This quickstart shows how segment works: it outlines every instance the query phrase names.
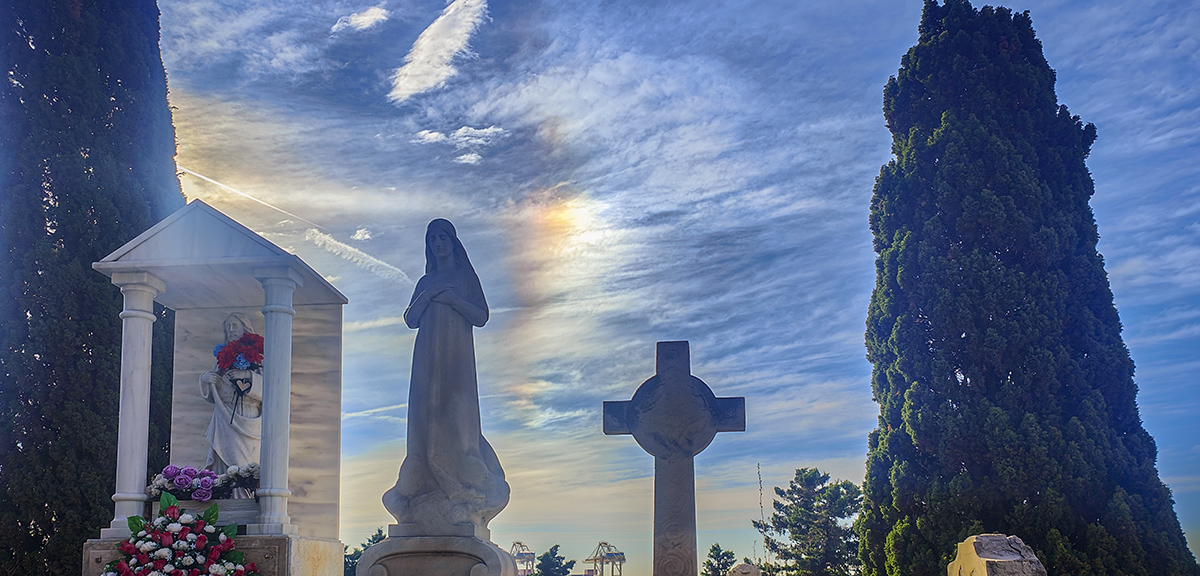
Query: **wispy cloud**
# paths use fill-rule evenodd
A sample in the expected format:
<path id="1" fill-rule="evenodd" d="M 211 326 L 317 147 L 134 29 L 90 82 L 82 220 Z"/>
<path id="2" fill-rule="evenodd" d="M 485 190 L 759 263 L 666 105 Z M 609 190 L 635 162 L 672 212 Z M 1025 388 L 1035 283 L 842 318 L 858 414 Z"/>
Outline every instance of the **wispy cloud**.
<path id="1" fill-rule="evenodd" d="M 351 262 L 379 276 L 390 279 L 402 281 L 409 284 L 415 283 L 407 274 L 400 269 L 368 254 L 354 247 L 339 241 L 331 235 L 315 229 L 307 229 L 304 235 L 305 239 L 335 255 Z"/>
<path id="2" fill-rule="evenodd" d="M 388 96 L 389 100 L 398 104 L 417 94 L 444 86 L 447 80 L 458 72 L 451 64 L 455 56 L 467 52 L 470 37 L 486 18 L 487 8 L 486 0 L 454 0 L 431 25 L 422 32 L 407 55 L 405 65 L 397 69 L 393 77 L 393 86 Z"/>
<path id="3" fill-rule="evenodd" d="M 466 164 L 478 164 L 482 159 L 481 155 L 474 153 L 469 153 L 458 156 L 453 160 L 457 163 Z"/>
<path id="4" fill-rule="evenodd" d="M 367 9 L 363 11 L 340 17 L 331 29 L 330 33 L 337 33 L 348 28 L 352 28 L 359 31 L 368 29 L 381 23 L 388 20 L 390 14 L 381 4 Z"/>

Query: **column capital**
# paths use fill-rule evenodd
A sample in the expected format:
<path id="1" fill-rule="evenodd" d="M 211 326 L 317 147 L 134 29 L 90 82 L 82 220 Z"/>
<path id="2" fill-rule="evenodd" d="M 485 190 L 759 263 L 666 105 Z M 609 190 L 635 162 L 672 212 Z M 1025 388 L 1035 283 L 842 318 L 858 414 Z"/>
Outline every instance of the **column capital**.
<path id="1" fill-rule="evenodd" d="M 156 294 L 166 291 L 166 283 L 162 280 L 145 271 L 138 271 L 136 272 L 114 272 L 111 277 L 111 282 L 115 285 L 123 288 L 127 286 L 140 285 L 146 286 L 155 290 Z"/>
<path id="2" fill-rule="evenodd" d="M 254 277 L 264 284 L 269 281 L 274 280 L 289 280 L 297 286 L 303 286 L 303 278 L 299 272 L 294 268 L 290 266 L 273 266 L 267 267 L 254 268 L 253 273 Z"/>

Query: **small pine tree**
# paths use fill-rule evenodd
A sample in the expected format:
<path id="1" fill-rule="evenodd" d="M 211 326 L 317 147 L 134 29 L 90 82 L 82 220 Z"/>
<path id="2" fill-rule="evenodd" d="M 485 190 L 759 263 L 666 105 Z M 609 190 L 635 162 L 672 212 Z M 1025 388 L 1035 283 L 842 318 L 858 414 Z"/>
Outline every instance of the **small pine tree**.
<path id="1" fill-rule="evenodd" d="M 714 543 L 710 548 L 708 555 L 702 567 L 701 576 L 725 576 L 734 565 L 736 561 L 736 556 L 734 552 L 721 549 L 720 543 Z"/>
<path id="2" fill-rule="evenodd" d="M 918 44 L 903 57 L 900 71 L 884 89 L 884 110 L 896 154 L 876 179 L 870 219 L 877 254 L 877 282 L 869 309 L 866 338 L 875 400 L 881 407 L 878 429 L 870 434 L 863 510 L 858 523 L 865 576 L 941 576 L 953 558 L 956 543 L 973 534 L 992 532 L 1019 536 L 1036 551 L 1051 576 L 1197 575 L 1200 571 L 1182 536 L 1170 493 L 1155 471 L 1156 445 L 1139 421 L 1133 370 L 1097 244 L 1098 233 L 1088 202 L 1094 186 L 1084 161 L 1097 132 L 1057 103 L 1054 72 L 1045 61 L 1028 13 L 1015 14 L 1004 8 L 974 9 L 967 0 L 925 1 Z"/>
<path id="3" fill-rule="evenodd" d="M 565 561 L 564 557 L 558 555 L 559 545 L 556 544 L 537 558 L 533 576 L 569 576 L 571 569 L 575 566 L 576 560 Z"/>
<path id="4" fill-rule="evenodd" d="M 773 502 L 774 512 L 767 521 L 752 521 L 753 526 L 762 534 L 765 548 L 775 555 L 776 561 L 762 567 L 764 573 L 793 576 L 843 576 L 851 574 L 858 565 L 856 536 L 848 524 L 860 507 L 860 489 L 854 484 L 843 479 L 830 484 L 830 476 L 814 468 L 802 468 L 797 470 L 787 489 L 776 487 L 775 492 L 779 499 Z"/>
<path id="5" fill-rule="evenodd" d="M 384 533 L 382 527 L 377 527 L 376 531 L 365 540 L 360 547 L 356 547 L 351 551 L 348 546 L 344 546 L 344 576 L 355 576 L 358 563 L 363 553 L 372 546 L 382 541 L 387 537 Z"/>

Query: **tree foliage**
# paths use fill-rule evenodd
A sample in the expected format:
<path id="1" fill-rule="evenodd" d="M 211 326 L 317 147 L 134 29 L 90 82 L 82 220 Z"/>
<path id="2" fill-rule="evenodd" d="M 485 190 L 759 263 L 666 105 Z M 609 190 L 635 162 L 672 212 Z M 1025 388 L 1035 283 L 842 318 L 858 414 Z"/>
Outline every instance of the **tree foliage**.
<path id="1" fill-rule="evenodd" d="M 1156 475 L 1156 445 L 1142 426 L 1135 401 L 1134 367 L 1120 336 L 1121 327 L 1097 244 L 1098 234 L 1088 202 L 1094 186 L 1084 162 L 1097 131 L 1056 103 L 1054 71 L 1047 64 L 1027 13 L 1015 14 L 1004 8 L 974 9 L 967 0 L 926 1 L 918 43 L 902 59 L 900 71 L 884 88 L 884 110 L 896 157 L 883 167 L 875 185 L 870 221 L 877 258 L 877 282 L 870 306 L 866 337 L 875 399 L 881 407 L 878 429 L 870 434 L 859 552 L 866 576 L 929 576 L 943 574 L 957 543 L 971 534 L 994 532 L 1018 535 L 1036 551 L 1052 576 L 1200 574 L 1184 540 L 1169 491 Z"/>
<path id="2" fill-rule="evenodd" d="M 558 555 L 559 545 L 556 544 L 537 558 L 533 576 L 569 576 L 571 569 L 575 566 L 576 560 L 566 561 L 564 557 Z"/>
<path id="3" fill-rule="evenodd" d="M 736 555 L 731 551 L 723 550 L 718 543 L 714 543 L 710 548 L 706 559 L 702 566 L 701 572 L 701 576 L 726 576 L 727 572 L 736 564 Z"/>
<path id="4" fill-rule="evenodd" d="M 365 540 L 360 547 L 356 547 L 351 551 L 348 546 L 344 546 L 344 576 L 355 576 L 358 563 L 363 553 L 372 546 L 384 540 L 387 536 L 383 531 L 382 527 L 377 527 L 376 531 Z"/>
<path id="5" fill-rule="evenodd" d="M 857 565 L 857 538 L 848 523 L 859 510 L 861 494 L 859 487 L 845 479 L 830 483 L 830 476 L 814 468 L 802 468 L 797 470 L 787 489 L 775 488 L 777 498 L 773 503 L 774 510 L 769 520 L 752 522 L 763 536 L 765 549 L 775 556 L 775 562 L 762 566 L 765 573 L 793 576 L 841 576 L 850 574 Z"/>
<path id="6" fill-rule="evenodd" d="M 0 574 L 77 574 L 82 544 L 112 519 L 118 396 L 121 297 L 118 290 L 90 266 L 183 203 L 174 169 L 174 134 L 166 98 L 165 76 L 158 50 L 158 10 L 153 0 L 47 0 L 4 3 L 0 11 L 1 42 L 6 78 L 0 90 L 0 233 L 0 438 Z M 160 309 L 156 330 L 150 465 L 164 466 L 168 441 L 171 316 Z"/>

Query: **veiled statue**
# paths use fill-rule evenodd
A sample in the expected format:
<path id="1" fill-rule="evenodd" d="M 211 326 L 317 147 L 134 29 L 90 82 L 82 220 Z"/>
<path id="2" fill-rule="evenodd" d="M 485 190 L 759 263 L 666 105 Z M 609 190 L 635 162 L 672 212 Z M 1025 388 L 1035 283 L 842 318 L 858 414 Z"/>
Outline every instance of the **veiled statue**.
<path id="1" fill-rule="evenodd" d="M 413 354 L 408 404 L 407 451 L 395 486 L 385 493 L 383 503 L 400 525 L 406 525 L 423 535 L 453 535 L 471 527 L 482 528 L 506 506 L 510 491 L 497 455 L 482 434 L 473 337 L 473 327 L 482 327 L 488 320 L 488 308 L 480 282 L 451 222 L 438 218 L 429 223 L 425 238 L 426 271 L 417 283 L 403 319 L 409 327 L 417 330 Z"/>

